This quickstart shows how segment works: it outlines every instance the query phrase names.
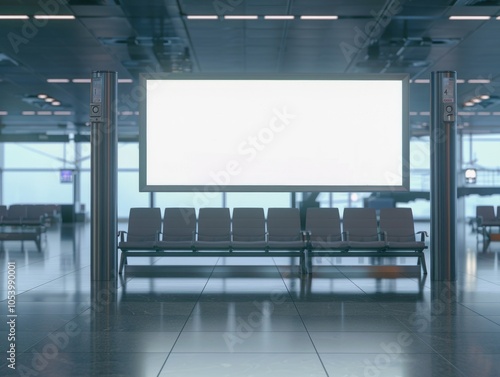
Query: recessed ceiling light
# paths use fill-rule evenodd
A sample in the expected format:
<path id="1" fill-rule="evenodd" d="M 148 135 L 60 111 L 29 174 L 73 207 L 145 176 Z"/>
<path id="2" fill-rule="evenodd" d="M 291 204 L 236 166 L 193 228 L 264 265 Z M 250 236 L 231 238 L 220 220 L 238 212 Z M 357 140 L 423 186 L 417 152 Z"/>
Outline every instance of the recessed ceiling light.
<path id="1" fill-rule="evenodd" d="M 264 15 L 264 19 L 269 20 L 293 20 L 295 17 L 292 15 L 266 15 L 265 17 Z"/>
<path id="2" fill-rule="evenodd" d="M 492 17 L 488 16 L 467 16 L 463 15 L 465 16 L 451 16 L 450 15 L 449 20 L 488 20 Z"/>
<path id="3" fill-rule="evenodd" d="M 83 79 L 72 79 L 72 82 L 75 83 L 90 83 L 91 81 L 91 79 L 90 78 L 87 78 Z"/>
<path id="4" fill-rule="evenodd" d="M 42 99 L 44 99 L 48 97 L 48 95 L 46 94 L 40 93 L 42 94 L 38 94 L 37 97 L 37 98 Z"/>
<path id="5" fill-rule="evenodd" d="M 490 80 L 488 79 L 470 79 L 469 78 L 468 83 L 475 84 L 486 84 L 490 83 Z"/>
<path id="6" fill-rule="evenodd" d="M 35 111 L 22 111 L 22 113 L 20 114 L 30 116 L 32 115 L 35 115 Z"/>
<path id="7" fill-rule="evenodd" d="M 37 115 L 52 115 L 52 112 L 50 111 L 37 111 Z"/>
<path id="8" fill-rule="evenodd" d="M 47 82 L 50 83 L 69 83 L 69 79 L 55 78 L 51 78 L 53 79 L 47 79 Z"/>
<path id="9" fill-rule="evenodd" d="M 53 114 L 56 115 L 71 115 L 71 111 L 54 111 Z"/>
<path id="10" fill-rule="evenodd" d="M 474 102 L 470 101 L 468 101 L 464 103 L 464 106 L 469 107 L 474 106 Z"/>
<path id="11" fill-rule="evenodd" d="M 0 111 L 0 115 L 5 115 L 3 116 L 8 115 L 8 112 L 6 111 Z"/>
<path id="12" fill-rule="evenodd" d="M 45 102 L 46 102 L 50 103 L 54 101 L 54 98 L 48 97 L 46 99 L 45 97 Z"/>
<path id="13" fill-rule="evenodd" d="M 217 20 L 218 18 L 218 16 L 216 15 L 189 15 L 188 14 L 187 19 L 194 20 Z"/>
<path id="14" fill-rule="evenodd" d="M 256 15 L 228 15 L 224 16 L 224 19 L 233 20 L 254 20 L 258 19 L 258 16 Z"/>
<path id="15" fill-rule="evenodd" d="M 302 20 L 337 20 L 339 16 L 335 15 L 303 15 L 299 18 Z"/>
<path id="16" fill-rule="evenodd" d="M 59 101 L 53 101 L 51 104 L 54 106 L 60 106 L 61 104 L 61 102 Z"/>
<path id="17" fill-rule="evenodd" d="M 0 20 L 14 20 L 29 19 L 29 16 L 27 15 L 0 15 Z"/>
<path id="18" fill-rule="evenodd" d="M 480 95 L 480 97 L 482 100 L 486 100 L 490 98 L 490 96 L 486 94 L 484 95 Z"/>
<path id="19" fill-rule="evenodd" d="M 473 98 L 470 100 L 474 103 L 480 103 L 481 101 L 481 99 L 479 98 Z"/>
<path id="20" fill-rule="evenodd" d="M 34 15 L 34 18 L 37 19 L 60 20 L 64 20 L 75 19 L 75 16 L 73 15 L 51 15 L 42 14 L 38 15 Z"/>

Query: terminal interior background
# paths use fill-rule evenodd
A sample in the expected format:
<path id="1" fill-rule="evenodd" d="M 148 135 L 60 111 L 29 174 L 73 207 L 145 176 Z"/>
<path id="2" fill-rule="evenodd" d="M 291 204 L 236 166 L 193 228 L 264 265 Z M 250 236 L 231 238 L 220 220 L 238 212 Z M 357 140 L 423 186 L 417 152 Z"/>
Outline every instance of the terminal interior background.
<path id="1" fill-rule="evenodd" d="M 500 140 L 499 63 L 500 5 L 497 1 L 383 1 L 259 0 L 202 2 L 193 0 L 140 2 L 136 0 L 54 1 L 2 1 L 0 14 L 28 15 L 28 19 L 0 19 L 0 141 L 0 204 L 61 204 L 74 208 L 74 214 L 48 227 L 40 253 L 30 242 L 2 241 L 0 252 L 2 315 L 8 298 L 5 277 L 8 261 L 17 261 L 17 362 L 42 376 L 225 376 L 271 375 L 276 376 L 498 376 L 500 369 L 500 277 L 498 255 L 500 243 L 493 242 L 485 249 L 472 221 L 477 205 L 500 205 L 500 174 L 498 147 Z M 117 305 L 101 310 L 91 306 L 90 255 L 90 206 L 89 81 L 92 70 L 118 71 L 119 118 L 118 129 L 118 229 L 126 229 L 129 208 L 150 206 L 237 207 L 287 207 L 302 200 L 302 193 L 139 193 L 137 74 L 151 69 L 165 72 L 354 73 L 408 73 L 410 77 L 410 192 L 427 193 L 430 187 L 430 152 L 429 141 L 430 71 L 457 70 L 458 84 L 458 186 L 468 190 L 458 204 L 457 281 L 444 286 L 416 272 L 413 259 L 390 261 L 402 269 L 385 269 L 367 258 L 322 258 L 311 278 L 301 276 L 289 258 L 176 258 L 132 258 L 137 267 L 118 279 Z M 362 207 L 373 192 L 331 192 L 317 196 L 321 207 Z M 430 202 L 419 197 L 394 205 L 413 208 L 417 230 L 429 230 Z M 242 336 L 241 323 L 257 313 L 261 321 Z M 302 20 L 301 15 L 339 15 L 337 20 Z M 37 20 L 36 14 L 73 15 L 72 19 Z M 477 169 L 476 183 L 467 183 L 463 175 L 468 168 Z M 1 375 L 24 375 L 8 368 L 5 357 L 0 362 Z M 73 182 L 61 182 L 60 175 L 65 168 L 74 171 Z M 4 352 L 8 329 L 2 320 L 0 344 Z M 293 20 L 266 20 L 265 15 L 295 15 Z M 217 20 L 189 19 L 189 15 L 217 15 Z M 224 16 L 257 15 L 257 20 L 236 20 Z M 449 16 L 481 16 L 473 20 L 452 20 Z M 283 293 L 284 302 L 271 300 L 271 292 Z M 410 348 L 398 335 L 411 335 Z M 50 96 L 52 104 L 38 95 Z M 376 19 L 378 27 L 366 25 Z"/>

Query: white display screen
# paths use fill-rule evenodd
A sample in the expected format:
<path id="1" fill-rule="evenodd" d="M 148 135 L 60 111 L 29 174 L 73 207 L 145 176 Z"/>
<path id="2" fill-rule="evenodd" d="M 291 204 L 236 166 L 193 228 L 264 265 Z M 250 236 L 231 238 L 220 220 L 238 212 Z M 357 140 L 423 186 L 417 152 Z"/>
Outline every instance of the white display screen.
<path id="1" fill-rule="evenodd" d="M 251 76 L 247 77 L 198 75 L 197 74 L 146 78 L 142 81 L 146 96 L 141 108 L 140 157 L 140 179 L 142 191 L 326 191 L 351 191 L 408 190 L 408 118 L 408 79 L 406 75 L 366 76 L 311 76 L 289 77 Z"/>

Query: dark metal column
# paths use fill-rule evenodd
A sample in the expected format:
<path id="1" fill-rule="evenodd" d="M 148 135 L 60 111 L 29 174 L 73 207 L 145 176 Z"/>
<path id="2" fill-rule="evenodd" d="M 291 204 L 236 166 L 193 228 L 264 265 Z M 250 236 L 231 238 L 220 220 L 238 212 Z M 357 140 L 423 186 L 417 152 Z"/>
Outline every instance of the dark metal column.
<path id="1" fill-rule="evenodd" d="M 431 186 L 430 190 L 431 206 L 431 232 L 430 236 L 431 244 L 431 280 L 436 281 L 455 281 L 456 277 L 455 266 L 456 226 L 457 177 L 456 164 L 457 160 L 456 145 L 456 71 L 431 72 L 431 126 L 430 130 L 431 166 Z"/>
<path id="2" fill-rule="evenodd" d="M 91 281 L 112 281 L 116 280 L 117 258 L 117 128 L 117 72 L 95 71 L 92 74 L 90 111 L 91 127 Z"/>

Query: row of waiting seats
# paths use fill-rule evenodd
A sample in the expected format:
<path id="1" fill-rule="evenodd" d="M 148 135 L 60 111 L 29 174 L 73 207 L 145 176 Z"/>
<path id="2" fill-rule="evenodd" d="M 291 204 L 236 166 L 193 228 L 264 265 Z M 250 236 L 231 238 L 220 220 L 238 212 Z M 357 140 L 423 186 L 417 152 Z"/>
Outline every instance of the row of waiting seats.
<path id="1" fill-rule="evenodd" d="M 0 241 L 34 241 L 39 251 L 41 250 L 41 234 L 46 230 L 46 226 L 50 223 L 51 218 L 57 209 L 56 205 L 30 204 L 14 204 L 7 207 L 6 205 L 0 205 Z"/>
<path id="2" fill-rule="evenodd" d="M 118 247 L 121 251 L 119 272 L 122 272 L 128 256 L 187 256 L 299 256 L 302 271 L 309 272 L 312 266 L 312 257 L 317 256 L 416 256 L 424 273 L 427 273 L 424 253 L 426 232 L 420 232 L 420 240 L 415 232 L 412 212 L 410 208 L 389 208 L 380 210 L 379 222 L 374 208 L 344 208 L 342 225 L 338 208 L 311 208 L 307 209 L 305 229 L 301 229 L 299 209 L 293 208 L 268 208 L 266 220 L 263 208 L 234 208 L 231 216 L 229 208 L 201 208 L 197 217 L 194 208 L 165 208 L 162 221 L 160 208 L 132 208 L 130 212 L 127 231 L 119 231 Z"/>
<path id="3" fill-rule="evenodd" d="M 483 238 L 483 249 L 486 249 L 492 240 L 496 241 L 500 240 L 500 210 L 500 206 L 496 206 L 496 215 L 495 212 L 495 207 L 492 205 L 482 205 L 476 207 L 476 213 L 477 235 L 481 234 Z M 492 228 L 496 228 L 494 227 L 499 227 L 499 231 L 496 233 L 492 233 Z"/>

